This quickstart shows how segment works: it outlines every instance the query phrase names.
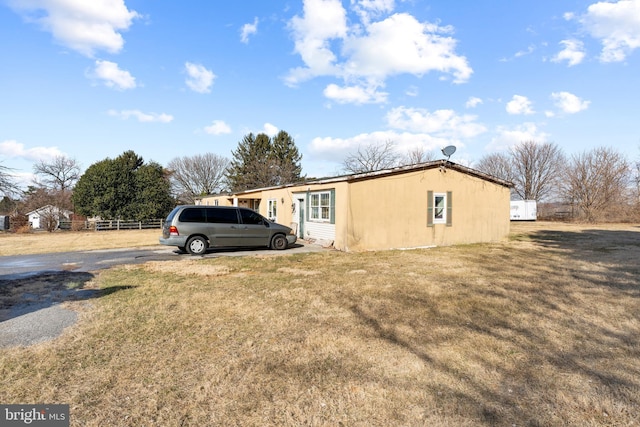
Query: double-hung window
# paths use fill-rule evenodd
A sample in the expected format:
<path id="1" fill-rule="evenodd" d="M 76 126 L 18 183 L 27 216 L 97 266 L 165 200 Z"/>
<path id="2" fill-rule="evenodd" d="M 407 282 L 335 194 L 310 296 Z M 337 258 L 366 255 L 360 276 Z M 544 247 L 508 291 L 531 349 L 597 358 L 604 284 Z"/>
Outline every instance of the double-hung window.
<path id="1" fill-rule="evenodd" d="M 328 191 L 326 192 L 311 193 L 309 196 L 311 198 L 309 199 L 310 215 L 309 213 L 310 220 L 319 221 L 324 221 L 329 222 L 331 219 L 331 193 Z"/>

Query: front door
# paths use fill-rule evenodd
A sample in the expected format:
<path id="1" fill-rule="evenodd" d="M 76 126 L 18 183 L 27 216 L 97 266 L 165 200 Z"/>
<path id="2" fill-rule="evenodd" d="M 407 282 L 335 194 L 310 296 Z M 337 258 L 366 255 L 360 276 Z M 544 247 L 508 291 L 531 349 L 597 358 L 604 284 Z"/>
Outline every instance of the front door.
<path id="1" fill-rule="evenodd" d="M 297 200 L 298 209 L 298 237 L 300 238 L 304 238 L 304 234 L 305 214 L 305 199 L 301 198 Z"/>

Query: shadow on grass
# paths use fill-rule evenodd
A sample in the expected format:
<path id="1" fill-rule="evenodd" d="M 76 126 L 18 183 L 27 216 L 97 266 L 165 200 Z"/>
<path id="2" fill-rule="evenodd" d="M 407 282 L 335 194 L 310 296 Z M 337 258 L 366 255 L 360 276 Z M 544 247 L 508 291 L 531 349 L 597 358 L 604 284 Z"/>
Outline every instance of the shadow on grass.
<path id="1" fill-rule="evenodd" d="M 4 321 L 68 301 L 80 301 L 98 298 L 123 290 L 133 288 L 133 286 L 117 286 L 101 289 L 86 289 L 86 285 L 94 278 L 93 274 L 86 272 L 58 271 L 50 271 L 4 279 L 0 278 L 0 323 Z"/>
<path id="2" fill-rule="evenodd" d="M 350 297 L 351 311 L 376 337 L 410 352 L 422 361 L 434 377 L 451 379 L 440 383 L 421 378 L 432 395 L 439 396 L 439 404 L 474 423 L 493 426 L 606 425 L 631 425 L 640 420 L 640 330 L 637 321 L 640 310 L 640 231 L 587 230 L 582 232 L 538 231 L 529 236 L 540 250 L 523 249 L 516 246 L 494 253 L 480 251 L 469 256 L 470 264 L 474 266 L 469 278 L 444 288 L 446 293 L 435 296 L 426 291 L 394 292 L 383 301 L 363 303 L 356 294 Z M 500 267 L 496 266 L 496 257 L 500 257 Z"/>

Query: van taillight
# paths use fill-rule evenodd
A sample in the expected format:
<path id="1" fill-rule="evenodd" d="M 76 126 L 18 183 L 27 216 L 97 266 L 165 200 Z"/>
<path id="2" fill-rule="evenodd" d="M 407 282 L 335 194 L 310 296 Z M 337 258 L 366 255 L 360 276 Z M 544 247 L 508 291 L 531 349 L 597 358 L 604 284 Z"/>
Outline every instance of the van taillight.
<path id="1" fill-rule="evenodd" d="M 178 230 L 176 226 L 170 226 L 169 229 L 169 234 L 171 235 L 178 236 L 179 234 Z"/>

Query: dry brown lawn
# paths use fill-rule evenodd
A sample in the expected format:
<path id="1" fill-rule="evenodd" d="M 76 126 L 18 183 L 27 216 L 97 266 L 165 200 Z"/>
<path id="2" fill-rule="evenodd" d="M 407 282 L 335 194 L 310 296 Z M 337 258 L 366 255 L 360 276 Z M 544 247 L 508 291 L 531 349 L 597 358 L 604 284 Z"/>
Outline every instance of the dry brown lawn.
<path id="1" fill-rule="evenodd" d="M 69 403 L 72 426 L 631 426 L 640 424 L 640 229 L 633 225 L 587 226 L 543 223 L 516 224 L 507 242 L 405 251 L 391 251 L 350 254 L 335 252 L 281 256 L 224 257 L 209 259 L 184 258 L 175 262 L 157 262 L 102 271 L 86 287 L 102 289 L 102 297 L 86 302 L 64 303 L 80 312 L 80 321 L 56 340 L 31 347 L 0 350 L 0 403 Z"/>
<path id="2" fill-rule="evenodd" d="M 159 244 L 158 239 L 162 233 L 160 229 L 146 229 L 148 230 L 92 231 L 80 231 L 76 232 L 66 231 L 58 231 L 51 233 L 43 231 L 38 231 L 22 234 L 0 232 L 0 256 L 49 253 L 95 249 L 109 249 L 131 247 L 153 246 Z"/>

